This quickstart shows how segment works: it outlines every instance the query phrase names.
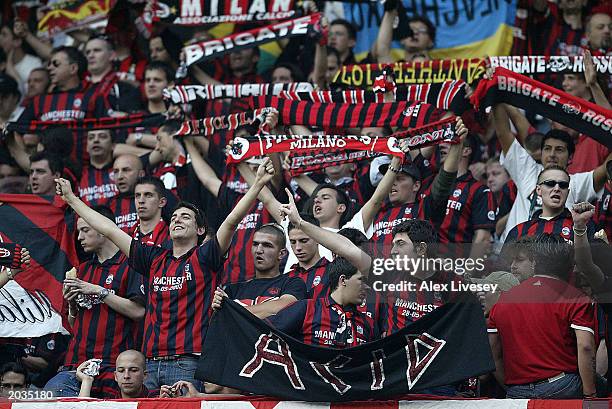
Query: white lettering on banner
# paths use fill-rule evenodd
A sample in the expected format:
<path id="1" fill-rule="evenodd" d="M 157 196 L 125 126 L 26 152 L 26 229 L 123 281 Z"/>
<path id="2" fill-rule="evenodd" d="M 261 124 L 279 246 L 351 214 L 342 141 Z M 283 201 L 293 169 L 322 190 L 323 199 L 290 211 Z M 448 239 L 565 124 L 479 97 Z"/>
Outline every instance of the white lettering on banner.
<path id="1" fill-rule="evenodd" d="M 584 65 L 583 56 L 565 56 L 553 56 L 549 57 L 541 56 L 493 56 L 488 58 L 492 68 L 500 67 L 525 75 L 550 72 L 572 72 L 579 73 L 584 71 Z M 595 67 L 598 72 L 604 74 L 612 74 L 612 56 L 593 56 Z"/>
<path id="2" fill-rule="evenodd" d="M 252 32 L 244 32 L 218 40 L 212 40 L 201 43 L 188 46 L 184 48 L 186 59 L 186 64 L 190 65 L 203 58 L 218 54 L 219 56 L 237 46 L 248 46 L 283 38 L 287 36 L 291 36 L 307 34 L 309 25 L 313 20 L 313 16 L 306 16 L 288 21 L 282 22 L 261 28 Z"/>
<path id="3" fill-rule="evenodd" d="M 50 300 L 43 292 L 39 291 L 30 292 L 22 287 L 15 281 L 11 279 L 0 291 L 0 337 L 37 337 L 52 333 L 60 332 L 64 334 L 69 334 L 62 326 L 62 320 L 60 315 L 52 308 Z"/>

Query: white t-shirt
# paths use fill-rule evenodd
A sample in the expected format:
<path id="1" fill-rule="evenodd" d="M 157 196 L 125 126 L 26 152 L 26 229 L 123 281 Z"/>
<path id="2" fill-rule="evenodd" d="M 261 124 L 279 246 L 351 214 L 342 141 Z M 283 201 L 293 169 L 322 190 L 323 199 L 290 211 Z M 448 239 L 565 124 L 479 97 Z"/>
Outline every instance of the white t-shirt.
<path id="1" fill-rule="evenodd" d="M 34 69 L 42 66 L 42 61 L 37 57 L 27 54 L 25 54 L 21 61 L 14 66 L 15 70 L 20 77 L 19 82 L 20 91 L 24 94 L 26 89 L 25 88 L 30 72 Z"/>
<path id="2" fill-rule="evenodd" d="M 517 186 L 517 196 L 509 214 L 507 223 L 500 242 L 504 242 L 509 231 L 517 225 L 528 220 L 533 212 L 541 207 L 541 198 L 537 197 L 535 190 L 539 173 L 543 170 L 543 166 L 535 161 L 515 138 L 507 154 L 501 153 L 500 164 L 504 166 Z M 575 203 L 594 200 L 598 196 L 593 187 L 593 171 L 571 174 L 569 192 L 565 207 L 569 208 Z"/>
<path id="3" fill-rule="evenodd" d="M 363 223 L 362 211 L 361 210 L 355 214 L 352 219 L 342 226 L 342 228 L 353 228 L 358 230 L 365 234 L 368 239 L 372 237 L 373 233 L 373 226 L 371 222 L 366 229 Z M 285 232 L 286 240 L 286 246 L 288 253 L 288 258 L 285 267 L 284 273 L 288 273 L 293 265 L 299 261 L 293 252 L 290 243 L 288 235 L 288 230 L 289 222 L 288 218 L 284 218 L 281 224 Z M 321 257 L 324 257 L 331 261 L 333 260 L 333 256 L 332 251 L 319 244 L 319 253 Z M 324 227 L 324 228 L 333 232 L 337 232 L 341 229 L 336 229 Z"/>

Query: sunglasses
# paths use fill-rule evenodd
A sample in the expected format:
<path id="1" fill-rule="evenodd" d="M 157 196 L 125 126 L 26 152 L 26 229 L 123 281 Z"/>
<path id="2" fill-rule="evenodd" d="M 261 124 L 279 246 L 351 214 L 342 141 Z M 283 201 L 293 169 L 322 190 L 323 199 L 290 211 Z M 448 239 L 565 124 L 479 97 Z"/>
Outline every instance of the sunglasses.
<path id="1" fill-rule="evenodd" d="M 542 182 L 541 181 L 540 185 L 544 185 L 550 188 L 553 188 L 558 185 L 560 189 L 564 189 L 564 190 L 569 188 L 569 183 L 570 182 L 566 181 L 546 180 Z"/>

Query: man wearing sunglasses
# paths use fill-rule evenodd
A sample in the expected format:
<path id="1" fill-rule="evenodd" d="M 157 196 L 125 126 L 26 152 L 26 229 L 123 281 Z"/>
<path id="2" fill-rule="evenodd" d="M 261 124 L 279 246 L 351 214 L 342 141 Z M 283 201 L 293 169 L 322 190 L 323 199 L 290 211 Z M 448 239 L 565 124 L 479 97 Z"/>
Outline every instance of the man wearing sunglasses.
<path id="1" fill-rule="evenodd" d="M 541 200 L 536 191 L 539 181 L 538 176 L 544 167 L 556 165 L 566 170 L 575 150 L 574 143 L 568 133 L 561 130 L 554 129 L 545 134 L 541 144 L 541 164 L 537 163 L 521 145 L 510 129 L 510 121 L 506 105 L 498 104 L 493 109 L 495 129 L 503 151 L 500 162 L 510 174 L 517 187 L 517 196 L 508 216 L 508 220 L 501 240 L 505 241 L 506 237 L 512 228 L 521 223 L 533 218 L 534 213 L 541 207 Z M 570 182 L 569 195 L 567 195 L 565 205 L 570 206 L 576 203 L 595 200 L 599 191 L 603 188 L 606 180 L 606 171 L 605 162 L 590 172 L 573 173 Z M 606 160 L 610 160 L 610 155 Z"/>
<path id="2" fill-rule="evenodd" d="M 566 205 L 570 187 L 570 176 L 563 167 L 556 165 L 551 165 L 539 173 L 536 188 L 536 194 L 542 199 L 542 209 L 536 211 L 530 220 L 519 224 L 512 229 L 507 235 L 505 243 L 511 243 L 525 236 L 535 236 L 545 233 L 560 235 L 566 241 L 573 243 L 574 239 L 574 233 L 572 216 Z M 587 226 L 588 237 L 591 238 L 595 231 L 592 220 Z"/>

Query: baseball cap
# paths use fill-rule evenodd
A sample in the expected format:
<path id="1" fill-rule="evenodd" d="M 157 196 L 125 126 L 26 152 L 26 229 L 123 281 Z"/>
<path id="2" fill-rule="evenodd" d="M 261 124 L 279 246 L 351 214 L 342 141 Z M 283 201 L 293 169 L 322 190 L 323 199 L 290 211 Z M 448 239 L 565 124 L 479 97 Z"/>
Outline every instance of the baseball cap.
<path id="1" fill-rule="evenodd" d="M 412 164 L 402 164 L 399 173 L 403 173 L 408 175 L 412 177 L 416 181 L 420 181 L 422 177 L 420 169 L 416 166 Z M 388 170 L 389 164 L 383 164 L 379 166 L 379 172 L 382 174 L 386 174 L 387 170 Z"/>
<path id="2" fill-rule="evenodd" d="M 18 87 L 18 83 L 10 76 L 6 74 L 0 74 L 0 95 L 21 95 Z"/>
<path id="3" fill-rule="evenodd" d="M 473 278 L 470 280 L 474 283 L 479 284 L 497 284 L 500 291 L 507 291 L 511 289 L 511 288 L 520 284 L 520 281 L 512 273 L 504 271 L 497 271 L 491 273 L 487 276 L 481 279 Z"/>

